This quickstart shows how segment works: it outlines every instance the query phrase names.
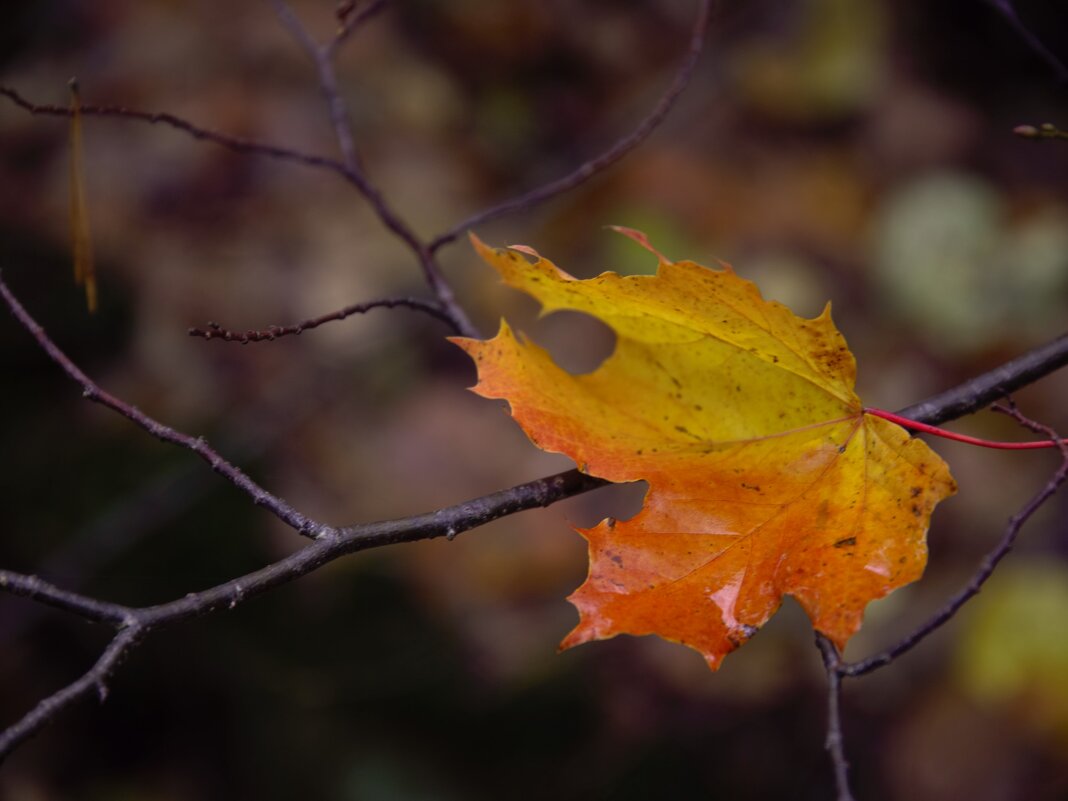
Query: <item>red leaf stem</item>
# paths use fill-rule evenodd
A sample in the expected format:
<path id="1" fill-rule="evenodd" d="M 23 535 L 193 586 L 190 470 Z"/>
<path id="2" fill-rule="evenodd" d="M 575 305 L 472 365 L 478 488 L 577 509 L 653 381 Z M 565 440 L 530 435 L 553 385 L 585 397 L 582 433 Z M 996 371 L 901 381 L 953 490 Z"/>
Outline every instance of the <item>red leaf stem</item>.
<path id="1" fill-rule="evenodd" d="M 1047 440 L 1023 442 L 1005 442 L 991 441 L 952 432 L 924 423 L 919 422 L 881 409 L 871 408 L 865 408 L 863 412 L 888 420 L 908 429 L 928 433 L 944 438 L 978 446 L 997 449 L 1014 450 L 1040 449 L 1058 447 L 1058 443 L 1053 440 Z"/>

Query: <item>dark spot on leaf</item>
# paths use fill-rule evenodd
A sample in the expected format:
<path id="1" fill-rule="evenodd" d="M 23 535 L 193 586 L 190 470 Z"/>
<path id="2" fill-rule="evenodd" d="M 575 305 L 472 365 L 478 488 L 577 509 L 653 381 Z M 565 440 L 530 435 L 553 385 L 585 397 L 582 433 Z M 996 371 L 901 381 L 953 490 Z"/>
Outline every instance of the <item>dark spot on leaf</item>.
<path id="1" fill-rule="evenodd" d="M 922 491 L 922 487 L 912 487 L 910 490 L 910 495 L 914 498 L 918 496 Z"/>
<path id="2" fill-rule="evenodd" d="M 856 537 L 848 537 L 839 540 L 835 542 L 833 547 L 837 548 L 841 548 L 849 546 L 852 546 L 856 544 Z"/>

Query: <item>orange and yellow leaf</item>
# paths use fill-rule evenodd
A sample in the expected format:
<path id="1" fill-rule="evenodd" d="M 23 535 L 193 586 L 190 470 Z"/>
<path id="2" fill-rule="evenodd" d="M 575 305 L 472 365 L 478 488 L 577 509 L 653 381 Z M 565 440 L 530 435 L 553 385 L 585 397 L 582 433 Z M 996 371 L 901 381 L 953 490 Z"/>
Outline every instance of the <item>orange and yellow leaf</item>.
<path id="1" fill-rule="evenodd" d="M 690 261 L 670 262 L 661 255 L 657 275 L 623 277 L 613 273 L 578 281 L 526 247 L 533 263 L 513 250 L 489 248 L 473 237 L 476 250 L 508 283 L 540 300 L 544 313 L 564 309 L 589 313 L 609 325 L 618 336 L 614 353 L 593 373 L 573 376 L 555 364 L 547 352 L 514 333 L 505 322 L 492 340 L 455 339 L 479 367 L 478 395 L 508 399 L 513 416 L 538 447 L 570 456 L 587 473 L 617 482 L 645 480 L 650 484 L 642 511 L 629 521 L 606 521 L 582 533 L 589 543 L 589 578 L 570 598 L 581 614 L 579 624 L 562 643 L 564 647 L 621 634 L 654 634 L 695 648 L 715 669 L 724 655 L 750 638 L 791 594 L 804 607 L 815 627 L 841 647 L 858 630 L 866 604 L 919 577 L 926 563 L 925 536 L 933 506 L 956 490 L 947 467 L 926 445 L 895 424 L 865 413 L 854 391 L 855 361 L 826 309 L 817 319 L 801 319 L 780 303 L 764 301 L 755 285 L 728 269 L 712 270 Z M 622 231 L 651 249 L 640 233 Z"/>

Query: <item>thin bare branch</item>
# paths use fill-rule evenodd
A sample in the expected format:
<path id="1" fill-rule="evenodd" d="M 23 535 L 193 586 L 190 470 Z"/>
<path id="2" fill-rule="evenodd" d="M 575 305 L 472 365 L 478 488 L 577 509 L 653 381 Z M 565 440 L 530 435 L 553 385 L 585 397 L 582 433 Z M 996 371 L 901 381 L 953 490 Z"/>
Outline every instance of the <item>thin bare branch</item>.
<path id="1" fill-rule="evenodd" d="M 209 142 L 239 153 L 257 155 L 331 171 L 350 181 L 351 177 L 343 163 L 335 159 L 302 152 L 294 149 L 237 137 L 207 129 L 169 113 L 149 112 L 131 109 L 122 106 L 86 104 L 80 107 L 80 115 L 130 119 L 148 123 L 165 125 L 187 134 L 195 139 Z M 32 114 L 47 116 L 68 117 L 72 115 L 71 107 L 32 103 L 11 87 L 0 86 L 0 95 L 6 96 L 17 105 Z"/>
<path id="2" fill-rule="evenodd" d="M 986 0 L 989 4 L 997 10 L 1009 24 L 1009 25 L 1028 47 L 1053 70 L 1059 83 L 1068 83 L 1068 68 L 1039 38 L 1023 21 L 1019 16 L 1011 0 Z"/>
<path id="3" fill-rule="evenodd" d="M 354 172 L 364 173 L 364 167 L 355 146 L 355 140 L 347 107 L 341 95 L 332 61 L 332 49 L 326 45 L 320 45 L 311 35 L 285 0 L 270 0 L 276 14 L 281 22 L 305 51 L 316 67 L 320 85 L 328 105 L 332 125 L 345 165 Z"/>
<path id="4" fill-rule="evenodd" d="M 426 301 L 413 298 L 380 299 L 379 300 L 347 306 L 339 310 L 289 326 L 278 326 L 272 325 L 260 330 L 235 331 L 222 327 L 219 323 L 209 322 L 206 328 L 189 328 L 188 334 L 195 337 L 247 344 L 252 342 L 271 341 L 289 335 L 298 335 L 307 330 L 313 329 L 327 322 L 343 320 L 350 316 L 365 313 L 376 308 L 407 308 L 427 314 L 445 323 L 457 333 L 461 333 L 456 322 L 436 304 Z"/>
<path id="5" fill-rule="evenodd" d="M 21 744 L 36 734 L 55 719 L 62 711 L 95 691 L 102 703 L 108 692 L 107 683 L 125 656 L 139 641 L 143 631 L 137 627 L 130 627 L 122 630 L 115 636 L 91 669 L 75 682 L 41 701 L 17 722 L 0 733 L 0 765 Z"/>
<path id="6" fill-rule="evenodd" d="M 686 55 L 674 79 L 656 105 L 631 133 L 619 140 L 598 156 L 584 163 L 567 175 L 516 197 L 471 215 L 432 240 L 428 247 L 433 253 L 473 227 L 514 212 L 529 209 L 575 188 L 619 161 L 646 140 L 666 117 L 688 84 L 703 49 L 711 16 L 712 0 L 701 0 L 697 16 Z"/>
<path id="7" fill-rule="evenodd" d="M 51 359 L 74 381 L 82 387 L 83 397 L 109 408 L 130 420 L 158 439 L 191 450 L 207 462 L 213 470 L 226 478 L 251 497 L 256 505 L 263 506 L 301 534 L 313 538 L 321 535 L 324 526 L 297 511 L 281 499 L 262 488 L 241 470 L 225 459 L 202 438 L 187 435 L 159 422 L 102 389 L 74 364 L 24 308 L 0 276 L 0 294 L 15 317 Z"/>
<path id="8" fill-rule="evenodd" d="M 827 730 L 825 745 L 833 763 L 837 792 L 836 797 L 837 801 L 854 801 L 849 782 L 849 765 L 844 754 L 844 739 L 841 726 L 840 705 L 841 686 L 840 655 L 834 644 L 823 635 L 817 632 L 815 636 L 817 646 L 822 656 L 828 683 Z"/>
<path id="9" fill-rule="evenodd" d="M 129 622 L 132 617 L 132 610 L 127 607 L 102 601 L 62 589 L 33 575 L 26 575 L 0 569 L 0 590 L 69 612 L 89 621 L 119 625 Z"/>
<path id="10" fill-rule="evenodd" d="M 184 460 L 162 474 L 152 477 L 137 491 L 125 495 L 114 504 L 103 510 L 100 516 L 64 537 L 64 542 L 37 566 L 37 572 L 49 582 L 76 591 L 83 587 L 105 567 L 136 543 L 166 526 L 222 485 L 197 460 Z M 328 388 L 337 383 L 321 366 L 297 365 L 284 382 L 274 382 L 256 402 L 242 406 L 241 414 L 223 432 L 220 450 L 244 461 L 259 460 L 269 456 L 277 444 L 318 416 L 332 403 L 344 402 Z M 0 605 L 0 651 L 51 610 L 42 604 Z M 334 371 L 346 372 L 344 367 L 335 367 Z"/>
<path id="11" fill-rule="evenodd" d="M 282 0 L 269 0 L 278 19 L 312 60 L 318 62 L 320 51 L 320 45 L 305 27 L 287 3 Z"/>

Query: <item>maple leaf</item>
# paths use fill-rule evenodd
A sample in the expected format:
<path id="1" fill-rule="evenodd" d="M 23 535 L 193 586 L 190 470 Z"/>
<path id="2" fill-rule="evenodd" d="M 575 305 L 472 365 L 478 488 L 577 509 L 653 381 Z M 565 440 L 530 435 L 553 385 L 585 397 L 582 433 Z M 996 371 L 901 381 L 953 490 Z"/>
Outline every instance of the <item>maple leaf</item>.
<path id="1" fill-rule="evenodd" d="M 589 542 L 589 577 L 570 597 L 581 618 L 561 647 L 621 634 L 655 634 L 698 650 L 714 670 L 726 654 L 750 638 L 790 594 L 804 607 L 815 628 L 841 647 L 858 630 L 866 604 L 919 577 L 926 563 L 926 532 L 934 506 L 957 489 L 945 463 L 922 442 L 894 423 L 866 413 L 854 391 L 855 361 L 827 308 L 816 319 L 801 319 L 780 303 L 764 301 L 755 285 L 732 272 L 661 257 L 657 275 L 625 277 L 609 272 L 588 280 L 575 279 L 529 248 L 491 249 L 472 236 L 475 249 L 510 285 L 540 300 L 543 314 L 563 309 L 589 313 L 610 326 L 618 337 L 613 354 L 593 373 L 573 376 L 556 365 L 546 351 L 516 335 L 504 321 L 493 340 L 454 339 L 478 364 L 480 396 L 508 399 L 514 417 L 537 447 L 569 455 L 584 472 L 615 482 L 647 480 L 649 487 L 642 510 L 634 518 L 578 530 Z M 655 253 L 641 233 L 617 228 Z"/>

